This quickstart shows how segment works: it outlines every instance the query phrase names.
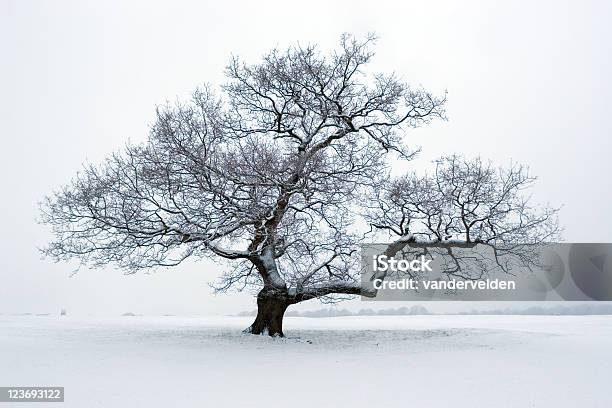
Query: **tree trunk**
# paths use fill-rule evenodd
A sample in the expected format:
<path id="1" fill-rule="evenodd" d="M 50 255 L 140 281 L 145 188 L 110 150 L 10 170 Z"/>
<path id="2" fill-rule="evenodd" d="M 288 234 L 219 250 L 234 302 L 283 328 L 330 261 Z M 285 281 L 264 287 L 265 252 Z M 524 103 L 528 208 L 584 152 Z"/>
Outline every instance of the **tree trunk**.
<path id="1" fill-rule="evenodd" d="M 284 314 L 289 304 L 286 294 L 280 293 L 263 289 L 259 293 L 257 299 L 258 310 L 256 318 L 252 325 L 244 331 L 245 333 L 258 334 L 260 335 L 265 334 L 276 337 L 285 337 L 282 330 L 283 318 Z"/>

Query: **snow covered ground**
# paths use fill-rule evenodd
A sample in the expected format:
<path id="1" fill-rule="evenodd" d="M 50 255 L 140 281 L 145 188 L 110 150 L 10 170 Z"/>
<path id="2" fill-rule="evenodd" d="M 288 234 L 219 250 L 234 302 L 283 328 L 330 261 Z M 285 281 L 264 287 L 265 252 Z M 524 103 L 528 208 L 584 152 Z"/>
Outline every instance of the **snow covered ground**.
<path id="1" fill-rule="evenodd" d="M 609 369 L 612 363 L 612 316 L 399 316 L 310 318 L 287 318 L 285 325 L 286 340 L 240 334 L 250 322 L 251 317 L 119 317 L 110 319 L 64 317 L 0 316 L 0 386 L 65 386 L 66 403 L 0 404 L 15 407 L 213 407 L 287 406 L 300 407 L 606 407 L 612 406 Z"/>

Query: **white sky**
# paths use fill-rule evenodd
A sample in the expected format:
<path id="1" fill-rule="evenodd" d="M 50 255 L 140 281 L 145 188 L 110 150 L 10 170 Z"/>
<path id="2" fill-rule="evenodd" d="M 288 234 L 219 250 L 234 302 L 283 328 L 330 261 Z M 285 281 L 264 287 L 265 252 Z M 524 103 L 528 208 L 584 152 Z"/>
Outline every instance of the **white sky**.
<path id="1" fill-rule="evenodd" d="M 144 140 L 157 103 L 187 97 L 198 84 L 222 82 L 222 70 L 232 52 L 254 62 L 267 49 L 292 43 L 319 43 L 325 50 L 335 46 L 342 31 L 360 35 L 374 31 L 380 36 L 374 68 L 398 73 L 409 82 L 437 92 L 448 90 L 448 121 L 412 132 L 409 140 L 423 148 L 422 160 L 410 163 L 414 169 L 438 155 L 455 152 L 486 157 L 505 165 L 512 159 L 528 165 L 539 178 L 535 201 L 564 205 L 561 215 L 567 242 L 612 242 L 610 138 L 612 127 L 609 115 L 612 92 L 612 53 L 611 2 L 601 1 L 403 1 L 216 2 L 186 1 L 101 2 L 0 0 L 0 134 L 2 144 L 0 167 L 2 231 L 0 238 L 0 313 L 56 313 L 62 306 L 75 313 L 117 314 L 122 313 L 224 314 L 255 308 L 248 296 L 212 296 L 206 282 L 216 277 L 219 266 L 209 263 L 191 264 L 149 275 L 125 276 L 115 269 L 83 271 L 70 279 L 73 266 L 41 260 L 37 248 L 45 244 L 49 232 L 34 222 L 39 199 L 71 178 L 85 160 L 97 161 L 129 141 Z M 475 305 L 424 304 L 431 309 L 471 308 Z M 354 301 L 351 308 L 373 306 Z M 321 307 L 314 302 L 304 307 Z"/>

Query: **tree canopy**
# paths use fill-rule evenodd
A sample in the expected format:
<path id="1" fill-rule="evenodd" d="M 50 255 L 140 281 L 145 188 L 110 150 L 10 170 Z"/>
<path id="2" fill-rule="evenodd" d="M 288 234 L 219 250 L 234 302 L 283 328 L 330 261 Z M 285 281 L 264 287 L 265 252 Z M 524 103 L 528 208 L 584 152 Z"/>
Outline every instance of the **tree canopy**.
<path id="1" fill-rule="evenodd" d="M 43 252 L 56 260 L 77 259 L 90 266 L 114 264 L 130 272 L 160 266 L 174 266 L 189 258 L 215 258 L 229 260 L 233 267 L 220 279 L 218 290 L 251 286 L 262 288 L 257 298 L 263 311 L 271 298 L 285 306 L 312 298 L 360 294 L 357 245 L 364 237 L 356 226 L 360 218 L 405 240 L 420 234 L 430 241 L 493 241 L 540 237 L 539 231 L 555 213 L 548 210 L 541 215 L 531 212 L 518 192 L 529 180 L 519 168 L 498 174 L 481 163 L 460 162 L 458 158 L 443 158 L 433 178 L 404 177 L 393 181 L 388 178 L 389 155 L 409 160 L 418 150 L 407 145 L 406 131 L 444 117 L 445 95 L 437 96 L 421 88 L 408 86 L 393 74 L 368 72 L 374 37 L 361 40 L 344 34 L 337 49 L 326 55 L 313 46 L 270 51 L 258 64 L 248 64 L 234 57 L 226 68 L 227 82 L 216 91 L 209 85 L 196 91 L 190 101 L 159 107 L 147 142 L 128 146 L 99 165 L 89 165 L 67 185 L 46 198 L 42 205 L 42 221 L 51 226 L 55 238 Z M 251 331 L 282 334 L 282 326 L 273 328 L 275 319 L 262 312 Z M 371 203 L 363 219 L 364 196 Z"/>

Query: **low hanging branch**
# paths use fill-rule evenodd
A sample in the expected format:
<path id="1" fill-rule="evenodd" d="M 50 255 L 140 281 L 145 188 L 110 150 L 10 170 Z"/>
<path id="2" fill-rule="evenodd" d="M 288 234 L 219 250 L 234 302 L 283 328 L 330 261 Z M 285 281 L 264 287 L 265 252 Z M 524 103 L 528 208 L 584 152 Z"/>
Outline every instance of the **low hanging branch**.
<path id="1" fill-rule="evenodd" d="M 384 253 L 390 257 L 402 251 L 425 254 L 435 253 L 445 261 L 443 271 L 446 275 L 465 279 L 480 279 L 484 274 L 497 270 L 509 274 L 513 266 L 529 269 L 541 265 L 541 245 L 559 240 L 561 231 L 557 217 L 559 209 L 548 206 L 532 206 L 528 192 L 535 180 L 525 167 L 514 164 L 507 168 L 495 167 L 478 159 L 468 160 L 456 155 L 437 159 L 434 174 L 419 176 L 413 173 L 396 179 L 387 179 L 377 191 L 376 199 L 368 206 L 366 217 L 374 230 L 383 232 L 394 241 Z M 479 246 L 490 251 L 491 256 L 479 256 L 473 249 Z M 385 278 L 385 273 L 379 273 L 375 278 Z"/>

